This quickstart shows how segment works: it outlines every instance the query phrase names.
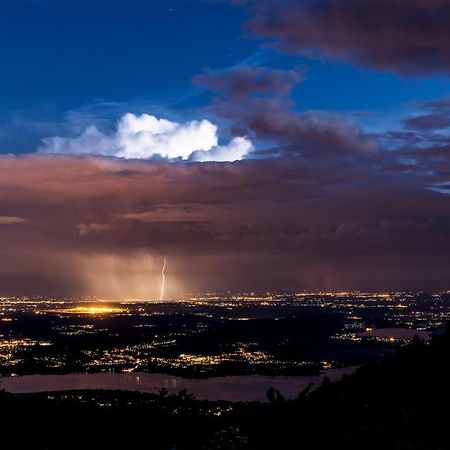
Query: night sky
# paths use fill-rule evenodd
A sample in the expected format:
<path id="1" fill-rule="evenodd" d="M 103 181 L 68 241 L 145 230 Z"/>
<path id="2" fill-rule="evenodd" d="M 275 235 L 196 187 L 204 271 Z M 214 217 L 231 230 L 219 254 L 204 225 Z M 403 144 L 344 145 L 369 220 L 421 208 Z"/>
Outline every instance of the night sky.
<path id="1" fill-rule="evenodd" d="M 168 296 L 207 291 L 268 290 L 338 290 L 449 289 L 450 239 L 450 2 L 443 0 L 254 0 L 2 0 L 0 12 L 0 294 L 84 295 L 157 298 L 162 263 L 165 257 Z"/>

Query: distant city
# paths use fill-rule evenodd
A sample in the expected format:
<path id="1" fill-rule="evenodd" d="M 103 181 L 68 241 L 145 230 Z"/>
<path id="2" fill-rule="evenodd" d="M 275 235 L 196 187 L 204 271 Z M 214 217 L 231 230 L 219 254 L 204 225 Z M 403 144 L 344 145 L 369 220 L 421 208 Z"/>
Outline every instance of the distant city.
<path id="1" fill-rule="evenodd" d="M 442 330 L 450 314 L 450 292 L 428 294 L 420 292 L 368 293 L 361 292 L 319 293 L 287 293 L 211 294 L 168 301 L 147 302 L 134 300 L 112 301 L 86 298 L 2 297 L 0 305 L 0 366 L 2 375 L 57 374 L 80 372 L 134 372 L 167 373 L 189 377 L 211 377 L 225 375 L 264 374 L 271 375 L 315 375 L 325 370 L 357 365 L 376 360 L 411 341 L 415 335 L 424 340 Z"/>

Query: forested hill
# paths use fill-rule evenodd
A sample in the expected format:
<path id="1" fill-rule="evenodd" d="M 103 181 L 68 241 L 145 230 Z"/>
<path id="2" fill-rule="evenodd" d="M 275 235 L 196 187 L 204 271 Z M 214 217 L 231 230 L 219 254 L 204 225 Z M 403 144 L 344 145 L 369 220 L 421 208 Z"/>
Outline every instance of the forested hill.
<path id="1" fill-rule="evenodd" d="M 268 448 L 329 449 L 450 449 L 450 441 L 448 408 L 450 397 L 450 331 L 447 327 L 446 333 L 434 337 L 431 343 L 427 344 L 416 338 L 410 345 L 385 358 L 380 363 L 363 366 L 355 374 L 344 377 L 342 381 L 334 383 L 325 383 L 318 389 L 291 403 L 276 399 L 269 417 L 265 419 L 266 425 L 276 432 L 276 437 L 267 445 L 267 439 L 259 441 L 261 446 L 265 442 Z"/>

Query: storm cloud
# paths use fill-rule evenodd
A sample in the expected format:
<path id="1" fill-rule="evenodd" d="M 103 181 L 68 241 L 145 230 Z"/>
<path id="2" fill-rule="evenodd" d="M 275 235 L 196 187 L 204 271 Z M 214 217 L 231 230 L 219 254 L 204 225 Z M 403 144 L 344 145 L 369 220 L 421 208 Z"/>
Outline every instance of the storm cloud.
<path id="1" fill-rule="evenodd" d="M 445 0 L 407 0 L 403 1 L 381 0 L 374 1 L 346 0 L 307 0 L 303 1 L 289 0 L 264 0 L 260 2 L 247 1 L 242 3 L 249 5 L 253 15 L 247 23 L 247 29 L 259 37 L 270 40 L 279 49 L 317 59 L 341 60 L 380 70 L 406 75 L 429 75 L 439 72 L 448 73 L 450 68 L 450 3 Z"/>
<path id="2" fill-rule="evenodd" d="M 0 199 L 2 217 L 14 217 L 22 220 L 5 220 L 0 229 L 0 268 L 2 289 L 6 293 L 41 293 L 151 298 L 157 296 L 162 258 L 167 257 L 168 295 L 205 290 L 302 288 L 307 289 L 375 289 L 445 286 L 450 245 L 450 218 L 447 195 L 429 189 L 429 184 L 441 182 L 443 177 L 388 171 L 381 162 L 378 170 L 348 163 L 337 168 L 310 166 L 297 159 L 246 161 L 235 163 L 179 163 L 132 161 L 100 157 L 29 156 L 0 157 Z"/>
<path id="3" fill-rule="evenodd" d="M 364 154 L 369 155 L 378 152 L 378 143 L 375 137 L 366 135 L 356 123 L 329 112 L 317 111 L 297 111 L 291 97 L 292 90 L 303 79 L 301 71 L 273 69 L 265 67 L 238 67 L 223 71 L 207 71 L 193 78 L 194 83 L 211 91 L 215 94 L 208 110 L 214 114 L 228 121 L 232 132 L 237 135 L 244 134 L 258 141 L 276 142 L 275 155 L 280 156 L 305 156 L 312 158 L 341 157 L 345 158 Z"/>

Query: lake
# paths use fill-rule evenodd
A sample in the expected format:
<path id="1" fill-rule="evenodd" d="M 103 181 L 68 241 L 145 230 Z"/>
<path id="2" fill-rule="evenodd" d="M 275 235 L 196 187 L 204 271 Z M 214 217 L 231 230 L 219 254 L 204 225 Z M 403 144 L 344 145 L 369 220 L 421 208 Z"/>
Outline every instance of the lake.
<path id="1" fill-rule="evenodd" d="M 218 377 L 203 379 L 192 379 L 157 373 L 153 374 L 136 372 L 132 373 L 99 373 L 93 374 L 81 373 L 61 375 L 36 375 L 5 377 L 1 378 L 1 387 L 11 393 L 27 393 L 95 389 L 118 390 L 128 390 L 152 393 L 164 388 L 173 393 L 186 389 L 198 399 L 210 400 L 245 401 L 265 401 L 267 391 L 271 386 L 278 390 L 287 398 L 295 398 L 310 382 L 314 382 L 314 387 L 318 387 L 326 376 L 332 381 L 340 379 L 343 375 L 355 372 L 356 366 L 343 368 L 329 369 L 318 376 L 270 376 L 254 375 Z"/>
<path id="2" fill-rule="evenodd" d="M 366 337 L 377 337 L 387 339 L 395 339 L 407 341 L 411 341 L 416 334 L 420 339 L 429 340 L 433 334 L 430 331 L 413 329 L 400 327 L 395 328 L 376 328 L 368 330 L 358 333 L 359 336 Z"/>

